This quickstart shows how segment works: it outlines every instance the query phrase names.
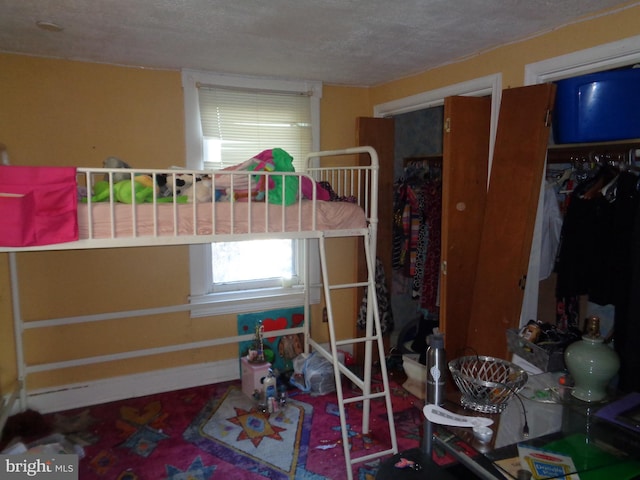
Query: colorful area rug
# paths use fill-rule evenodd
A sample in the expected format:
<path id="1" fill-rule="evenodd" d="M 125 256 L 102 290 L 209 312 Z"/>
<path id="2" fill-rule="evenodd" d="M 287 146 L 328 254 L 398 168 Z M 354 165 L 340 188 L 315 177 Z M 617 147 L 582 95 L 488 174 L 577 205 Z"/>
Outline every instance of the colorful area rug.
<path id="1" fill-rule="evenodd" d="M 242 393 L 239 381 L 235 381 L 98 405 L 84 409 L 53 414 L 46 417 L 56 430 L 65 434 L 69 440 L 83 445 L 85 453 L 79 464 L 79 478 L 83 480 L 135 480 L 139 479 L 202 480 L 255 480 L 262 479 L 343 480 L 346 474 L 336 395 L 330 394 L 315 397 L 295 390 L 290 392 L 286 406 L 271 414 L 261 412 L 253 400 Z M 384 401 L 373 400 L 370 421 L 370 433 L 364 436 L 361 431 L 361 407 L 350 403 L 346 409 L 352 459 L 390 446 Z M 422 402 L 392 381 L 392 398 L 399 452 L 419 447 L 422 428 Z M 373 480 L 380 460 L 369 463 L 358 463 L 353 468 L 353 479 Z"/>
<path id="2" fill-rule="evenodd" d="M 184 433 L 184 438 L 198 446 L 202 450 L 231 462 L 237 467 L 244 470 L 258 473 L 268 478 L 314 478 L 305 468 L 307 457 L 313 412 L 313 407 L 307 403 L 291 399 L 276 412 L 268 413 L 256 408 L 256 402 L 235 386 L 231 386 L 221 397 L 213 399 L 202 411 Z"/>

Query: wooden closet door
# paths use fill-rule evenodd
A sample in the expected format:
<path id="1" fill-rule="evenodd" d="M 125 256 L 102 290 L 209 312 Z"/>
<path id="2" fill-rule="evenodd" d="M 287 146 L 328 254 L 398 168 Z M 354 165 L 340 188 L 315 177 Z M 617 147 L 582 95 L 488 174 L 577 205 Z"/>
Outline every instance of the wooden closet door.
<path id="1" fill-rule="evenodd" d="M 478 354 L 507 358 L 506 329 L 518 328 L 538 201 L 549 135 L 550 117 L 555 95 L 555 84 L 543 84 L 503 90 L 495 147 L 485 211 L 467 340 L 468 345 L 475 349 Z"/>
<path id="2" fill-rule="evenodd" d="M 393 119 L 387 118 L 358 117 L 356 121 L 356 145 L 361 146 L 371 146 L 377 151 L 379 163 L 378 218 L 376 256 L 380 259 L 384 269 L 386 284 L 390 292 L 392 279 L 393 205 L 395 123 Z M 362 250 L 358 248 L 358 278 L 366 279 L 366 264 Z M 390 351 L 389 335 L 385 335 L 383 338 L 385 353 Z M 356 347 L 356 359 L 363 358 L 362 343 Z M 376 353 L 374 351 L 374 358 L 378 358 Z"/>
<path id="3" fill-rule="evenodd" d="M 449 360 L 459 356 L 467 345 L 467 335 L 479 248 L 483 223 L 487 186 L 491 109 L 491 97 L 456 97 L 445 98 L 444 109 L 442 191 L 441 267 L 440 286 L 440 328 L 445 334 L 445 347 Z"/>
<path id="4" fill-rule="evenodd" d="M 377 248 L 376 255 L 381 261 L 384 269 L 387 287 L 391 287 L 392 268 L 393 214 L 394 153 L 395 121 L 390 118 L 380 118 L 358 117 L 357 122 L 357 136 L 356 141 L 358 146 L 370 146 L 374 148 L 378 155 L 380 167 L 379 172 L 378 213 L 379 220 L 377 232 Z"/>

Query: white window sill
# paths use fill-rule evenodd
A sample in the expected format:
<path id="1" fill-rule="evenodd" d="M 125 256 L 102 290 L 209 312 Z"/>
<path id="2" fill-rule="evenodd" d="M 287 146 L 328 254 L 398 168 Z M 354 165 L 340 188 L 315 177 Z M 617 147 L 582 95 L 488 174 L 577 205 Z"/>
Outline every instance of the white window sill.
<path id="1" fill-rule="evenodd" d="M 275 309 L 296 307 L 304 305 L 305 297 L 304 289 L 300 287 L 279 287 L 273 288 L 215 293 L 190 297 L 190 303 L 194 306 L 191 310 L 191 318 L 195 318 L 227 314 L 256 312 Z M 320 287 L 315 287 L 310 290 L 310 304 L 320 303 Z"/>

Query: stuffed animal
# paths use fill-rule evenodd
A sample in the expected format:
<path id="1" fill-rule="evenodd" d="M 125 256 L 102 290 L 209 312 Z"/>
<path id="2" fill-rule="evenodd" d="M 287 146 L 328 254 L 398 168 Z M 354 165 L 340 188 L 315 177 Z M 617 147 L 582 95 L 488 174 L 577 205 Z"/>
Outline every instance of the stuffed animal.
<path id="1" fill-rule="evenodd" d="M 154 185 L 153 177 L 149 175 L 136 175 L 132 185 L 130 173 L 112 173 L 114 197 L 117 202 L 130 203 L 135 199 L 136 203 L 148 202 L 152 201 L 155 192 L 157 202 L 172 202 L 175 197 L 179 203 L 196 202 L 210 202 L 213 196 L 212 185 L 212 179 L 210 175 L 202 175 L 182 173 L 170 174 L 159 174 L 155 175 L 156 180 Z M 107 175 L 104 182 L 97 182 L 93 188 L 93 201 L 105 201 L 109 199 L 109 193 L 108 184 L 109 176 Z M 104 168 L 114 168 L 131 169 L 130 165 L 117 157 L 111 156 L 104 160 L 103 164 Z"/>
<path id="2" fill-rule="evenodd" d="M 205 175 L 181 173 L 167 175 L 164 181 L 165 185 L 160 185 L 161 189 L 166 188 L 170 195 L 183 196 L 187 198 L 187 202 L 210 202 L 213 196 L 212 185 L 212 180 L 210 175 Z"/>
<path id="3" fill-rule="evenodd" d="M 110 156 L 104 160 L 103 165 L 104 168 L 121 169 L 129 169 L 133 168 L 129 164 L 115 156 Z M 152 176 L 148 175 L 136 174 L 135 180 L 145 186 L 149 187 L 153 187 L 153 180 Z M 128 173 L 113 173 L 112 176 L 114 185 L 125 180 L 130 180 L 132 176 Z M 163 195 L 159 185 L 157 185 L 155 189 L 158 196 L 166 196 L 168 195 Z M 109 181 L 109 175 L 107 174 L 104 179 L 105 181 Z M 159 184 L 160 180 L 155 181 Z"/>
<path id="4" fill-rule="evenodd" d="M 137 181 L 137 176 L 134 180 L 133 185 L 130 179 L 120 181 L 113 184 L 113 197 L 116 202 L 131 204 L 134 200 L 137 203 L 142 203 L 153 200 L 154 188 Z M 108 201 L 110 197 L 109 183 L 104 181 L 94 183 L 92 202 L 99 202 Z"/>
<path id="5" fill-rule="evenodd" d="M 212 180 L 210 175 L 199 175 L 195 177 L 196 182 L 190 185 L 190 187 L 181 190 L 181 195 L 186 195 L 190 202 L 211 202 L 213 194 L 212 187 Z M 189 176 L 192 181 L 193 177 Z"/>
<path id="6" fill-rule="evenodd" d="M 131 169 L 130 165 L 115 156 L 111 156 L 106 158 L 103 162 L 103 168 L 114 168 Z M 113 173 L 113 182 L 115 183 L 120 182 L 124 180 L 130 179 L 130 174 L 124 173 Z M 108 176 L 104 179 L 108 181 Z"/>
<path id="7" fill-rule="evenodd" d="M 141 175 L 135 177 L 133 182 L 129 179 L 114 183 L 113 186 L 113 197 L 114 201 L 127 204 L 138 203 L 153 202 L 155 191 L 152 178 L 146 175 Z M 93 186 L 92 202 L 102 202 L 109 201 L 111 194 L 108 181 L 98 181 Z M 173 197 L 158 197 L 154 200 L 159 203 L 170 203 L 174 201 Z M 175 196 L 176 203 L 187 203 L 188 199 L 186 196 Z"/>

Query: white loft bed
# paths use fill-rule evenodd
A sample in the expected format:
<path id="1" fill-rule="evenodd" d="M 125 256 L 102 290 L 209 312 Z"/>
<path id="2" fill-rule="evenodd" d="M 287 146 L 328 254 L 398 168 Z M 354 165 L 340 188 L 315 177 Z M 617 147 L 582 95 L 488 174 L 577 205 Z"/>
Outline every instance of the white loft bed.
<path id="1" fill-rule="evenodd" d="M 259 178 L 269 184 L 271 177 L 296 176 L 299 181 L 297 201 L 287 206 L 248 199 L 244 201 L 196 201 L 188 203 L 159 203 L 155 196 L 146 203 L 117 203 L 111 196 L 104 202 L 94 202 L 89 198 L 77 206 L 79 240 L 33 247 L 0 247 L 0 252 L 8 252 L 11 276 L 18 375 L 17 389 L 4 403 L 0 418 L 0 430 L 17 397 L 23 410 L 28 406 L 27 376 L 31 373 L 114 360 L 110 355 L 49 364 L 26 365 L 24 353 L 24 330 L 29 329 L 113 319 L 109 314 L 71 318 L 22 322 L 20 304 L 19 279 L 15 258 L 16 253 L 34 251 L 113 248 L 120 247 L 195 244 L 264 238 L 318 239 L 325 306 L 327 310 L 330 345 L 326 348 L 315 341 L 311 333 L 308 277 L 305 283 L 305 327 L 269 333 L 274 336 L 293 333 L 305 333 L 305 351 L 315 350 L 333 363 L 336 380 L 344 375 L 360 388 L 362 395 L 344 398 L 341 381 L 336 381 L 347 476 L 351 480 L 353 464 L 397 453 L 397 444 L 375 290 L 374 260 L 376 243 L 378 191 L 378 159 L 375 150 L 369 146 L 348 149 L 309 153 L 307 173 L 227 171 L 213 172 L 211 180 L 214 190 L 224 183 L 228 195 L 235 197 L 235 185 L 242 185 L 252 178 Z M 362 432 L 369 433 L 370 400 L 383 397 L 386 402 L 391 444 L 388 449 L 351 459 L 345 411 L 345 404 L 362 401 L 364 410 Z M 329 285 L 325 241 L 328 237 L 362 237 L 368 273 L 367 281 L 340 285 Z M 362 337 L 336 341 L 330 291 L 337 289 L 359 289 L 367 286 L 368 299 L 367 326 Z M 119 169 L 97 169 L 77 168 L 78 188 L 90 188 L 98 180 L 108 179 L 110 192 L 117 174 L 128 173 L 132 188 L 135 175 L 147 175 L 156 185 L 159 175 L 168 175 L 167 180 L 175 186 L 175 174 L 190 176 L 211 175 L 212 171 Z M 128 358 L 249 340 L 253 335 L 238 336 L 129 352 Z M 338 362 L 338 347 L 364 343 L 364 366 L 362 376 L 358 376 Z M 378 351 L 384 390 L 375 393 L 371 391 L 371 366 L 374 345 Z M 358 166 L 311 166 L 316 158 L 357 156 Z M 337 196 L 356 198 L 355 203 L 317 200 L 319 182 L 327 182 Z M 129 312 L 138 316 L 158 313 L 154 308 Z M 172 311 L 189 310 L 194 305 L 176 305 Z"/>

